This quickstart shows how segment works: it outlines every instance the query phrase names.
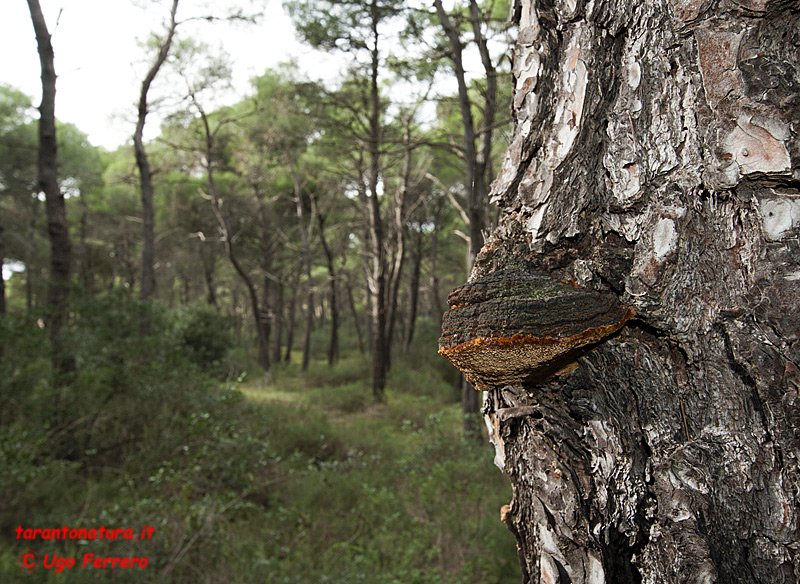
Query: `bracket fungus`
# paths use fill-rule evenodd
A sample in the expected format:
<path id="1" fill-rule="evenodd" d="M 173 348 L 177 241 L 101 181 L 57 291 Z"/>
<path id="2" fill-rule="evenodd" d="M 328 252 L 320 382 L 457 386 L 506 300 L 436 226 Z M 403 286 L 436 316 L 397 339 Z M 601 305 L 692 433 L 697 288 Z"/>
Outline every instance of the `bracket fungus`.
<path id="1" fill-rule="evenodd" d="M 633 315 L 633 310 L 619 301 L 616 296 L 573 287 L 557 280 L 542 272 L 516 267 L 495 271 L 453 290 L 447 298 L 451 308 L 444 315 L 438 352 L 453 363 L 478 390 L 486 390 L 499 386 L 522 382 L 533 377 L 544 377 L 574 359 L 580 348 L 600 341 L 620 329 Z"/>

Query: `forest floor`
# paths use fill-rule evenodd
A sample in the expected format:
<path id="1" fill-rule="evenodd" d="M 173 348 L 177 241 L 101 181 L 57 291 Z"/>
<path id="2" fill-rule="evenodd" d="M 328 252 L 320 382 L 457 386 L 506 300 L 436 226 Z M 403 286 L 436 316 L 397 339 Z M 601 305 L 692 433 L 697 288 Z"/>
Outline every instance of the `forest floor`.
<path id="1" fill-rule="evenodd" d="M 397 356 L 382 404 L 372 399 L 367 358 L 351 350 L 333 367 L 318 359 L 303 373 L 295 362 L 275 367 L 269 381 L 249 374 L 221 384 L 193 366 L 177 348 L 172 316 L 154 322 L 150 336 L 141 338 L 137 303 L 117 309 L 119 298 L 111 305 L 86 308 L 73 333 L 77 368 L 67 381 L 56 381 L 43 357 L 46 339 L 25 321 L 9 322 L 1 332 L 5 354 L 0 369 L 0 468 L 0 582 L 33 584 L 101 582 L 228 583 L 509 584 L 520 580 L 514 540 L 499 518 L 499 508 L 511 500 L 510 484 L 495 466 L 489 443 L 462 438 L 458 391 L 454 390 L 454 370 L 435 354 L 435 331 L 408 356 Z M 129 529 L 135 538 L 70 537 L 58 539 L 16 537 L 18 529 Z M 146 558 L 146 567 L 97 567 L 94 558 Z"/>
<path id="2" fill-rule="evenodd" d="M 414 372 L 404 362 L 391 374 L 384 402 L 376 403 L 369 394 L 368 363 L 357 355 L 330 369 L 324 364 L 313 365 L 307 374 L 284 375 L 271 384 L 243 383 L 240 389 L 249 400 L 275 411 L 285 412 L 290 428 L 284 431 L 296 447 L 290 458 L 302 459 L 304 467 L 286 464 L 285 486 L 277 498 L 281 515 L 296 518 L 296 527 L 275 530 L 276 556 L 283 570 L 280 582 L 512 583 L 519 579 L 513 538 L 499 519 L 499 507 L 510 501 L 511 493 L 507 481 L 493 464 L 493 452 L 488 442 L 463 439 L 461 414 L 454 390 L 437 378 L 431 368 L 421 367 Z"/>

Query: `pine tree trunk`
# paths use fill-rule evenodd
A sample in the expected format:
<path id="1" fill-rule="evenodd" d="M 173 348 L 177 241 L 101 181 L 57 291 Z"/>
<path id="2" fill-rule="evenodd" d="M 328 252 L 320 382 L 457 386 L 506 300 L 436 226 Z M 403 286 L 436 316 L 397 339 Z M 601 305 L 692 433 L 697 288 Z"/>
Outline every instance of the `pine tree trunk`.
<path id="1" fill-rule="evenodd" d="M 580 351 L 580 357 L 551 377 L 533 366 L 526 381 L 484 364 L 477 377 L 487 380 L 483 410 L 496 451 L 495 463 L 509 476 L 515 495 L 501 516 L 516 538 L 525 583 L 800 583 L 800 292 L 800 198 L 796 192 L 800 168 L 800 13 L 795 2 L 748 0 L 708 3 L 689 0 L 597 0 L 590 2 L 514 0 L 511 13 L 519 29 L 513 60 L 515 132 L 490 196 L 504 209 L 497 226 L 477 260 L 470 281 L 522 262 L 561 281 L 614 296 L 633 309 L 636 317 L 611 338 Z M 566 310 L 563 325 L 580 326 L 589 309 L 576 305 Z M 520 341 L 510 329 L 501 335 L 509 351 Z M 551 335 L 546 346 L 558 348 L 559 335 Z M 524 305 L 537 309 L 534 294 Z"/>
<path id="2" fill-rule="evenodd" d="M 418 309 L 422 253 L 422 230 L 416 232 L 414 240 L 414 247 L 412 255 L 412 266 L 409 285 L 409 303 L 404 332 L 403 353 L 408 354 L 414 335 Z"/>
<path id="3" fill-rule="evenodd" d="M 257 335 L 257 359 L 264 372 L 269 373 L 271 365 L 269 340 L 270 334 L 270 323 L 269 316 L 260 301 L 257 287 L 251 276 L 239 260 L 233 244 L 233 238 L 228 219 L 223 211 L 220 196 L 216 186 L 214 171 L 214 153 L 215 149 L 214 134 L 211 129 L 207 114 L 198 102 L 192 96 L 193 102 L 199 114 L 203 125 L 205 141 L 204 155 L 206 166 L 208 195 L 212 205 L 212 209 L 217 220 L 230 263 L 244 284 L 248 292 Z"/>
<path id="4" fill-rule="evenodd" d="M 290 153 L 286 150 L 285 154 L 287 163 L 293 179 L 293 191 L 299 232 L 301 236 L 303 253 L 303 263 L 307 288 L 306 305 L 307 305 L 301 370 L 306 371 L 310 363 L 311 341 L 311 336 L 313 328 L 314 308 L 314 284 L 312 276 L 312 258 L 310 244 L 311 230 L 314 223 L 314 212 L 312 200 L 312 218 L 307 220 L 303 201 L 302 188 L 300 178 L 296 170 L 295 165 Z"/>
<path id="5" fill-rule="evenodd" d="M 71 247 L 67 221 L 65 200 L 58 181 L 57 170 L 57 148 L 55 111 L 56 77 L 54 65 L 54 53 L 48 28 L 38 0 L 28 0 L 29 8 L 37 42 L 41 68 L 42 96 L 38 129 L 39 143 L 38 166 L 38 186 L 44 194 L 48 233 L 50 242 L 50 278 L 47 297 L 49 334 L 53 347 L 55 368 L 58 372 L 73 368 L 73 359 L 68 354 L 68 349 L 57 339 L 67 317 L 68 286 L 71 274 Z"/>
<path id="6" fill-rule="evenodd" d="M 1 270 L 4 264 L 5 256 L 5 246 L 3 236 L 4 227 L 0 223 L 0 318 L 6 314 L 6 307 L 5 278 L 4 278 Z"/>
<path id="7" fill-rule="evenodd" d="M 359 323 L 359 316 L 356 308 L 352 291 L 352 287 L 349 278 L 344 281 L 348 299 L 348 302 L 353 319 L 354 326 L 356 333 L 359 350 L 361 354 L 365 354 L 365 346 L 360 324 Z"/>
<path id="8" fill-rule="evenodd" d="M 322 213 L 318 213 L 318 221 L 320 240 L 326 259 L 329 277 L 330 295 L 331 329 L 328 353 L 328 365 L 331 366 L 339 360 L 339 305 L 337 283 L 337 275 L 333 255 L 325 235 L 325 217 Z"/>
<path id="9" fill-rule="evenodd" d="M 281 345 L 283 334 L 283 307 L 284 287 L 281 281 L 274 281 L 272 287 L 271 304 L 274 308 L 272 321 L 273 339 L 272 360 L 276 363 L 280 363 L 282 359 L 281 354 Z"/>
<path id="10" fill-rule="evenodd" d="M 206 289 L 206 303 L 214 307 L 218 307 L 218 299 L 215 273 L 216 261 L 216 251 L 207 243 L 203 241 L 198 241 L 198 249 L 203 270 L 203 276 Z"/>
<path id="11" fill-rule="evenodd" d="M 371 48 L 369 137 L 368 141 L 369 159 L 369 188 L 368 207 L 372 262 L 370 285 L 373 289 L 373 315 L 372 326 L 373 330 L 372 361 L 371 365 L 373 397 L 378 401 L 383 401 L 389 365 L 389 341 L 387 334 L 388 299 L 387 274 L 388 269 L 385 246 L 383 220 L 381 214 L 378 187 L 380 171 L 381 143 L 379 76 L 378 21 L 377 13 L 373 11 L 372 26 L 373 45 Z"/>
<path id="12" fill-rule="evenodd" d="M 297 289 L 299 282 L 299 277 L 296 273 L 290 286 L 290 301 L 287 321 L 286 348 L 284 358 L 284 362 L 290 362 L 293 348 L 294 338 L 294 332 L 297 301 Z"/>
<path id="13" fill-rule="evenodd" d="M 176 17 L 179 0 L 172 0 L 170 18 L 164 39 L 160 44 L 157 56 L 147 73 L 141 87 L 138 105 L 137 123 L 133 138 L 134 152 L 140 175 L 140 190 L 142 206 L 143 229 L 141 273 L 142 277 L 140 295 L 142 299 L 148 300 L 155 296 L 156 290 L 155 265 L 155 223 L 153 173 L 144 145 L 143 133 L 147 115 L 149 111 L 148 100 L 148 93 L 158 73 L 168 57 L 178 23 Z"/>

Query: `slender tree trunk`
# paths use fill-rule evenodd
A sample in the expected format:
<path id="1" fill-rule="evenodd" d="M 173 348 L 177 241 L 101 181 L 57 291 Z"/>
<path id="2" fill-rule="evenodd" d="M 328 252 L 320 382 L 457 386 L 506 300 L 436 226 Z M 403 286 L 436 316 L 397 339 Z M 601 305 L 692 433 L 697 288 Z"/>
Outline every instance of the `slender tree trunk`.
<path id="1" fill-rule="evenodd" d="M 203 275 L 206 288 L 206 303 L 214 307 L 218 307 L 218 297 L 216 287 L 215 271 L 216 257 L 214 250 L 210 250 L 207 242 L 199 241 L 199 250 L 201 261 L 203 268 Z"/>
<path id="2" fill-rule="evenodd" d="M 366 340 L 366 348 L 368 353 L 372 355 L 374 343 L 374 333 L 373 326 L 374 322 L 373 305 L 373 300 L 369 254 L 365 252 L 362 254 L 364 277 L 364 291 L 365 303 L 364 324 Z M 369 230 L 367 226 L 368 219 L 366 219 L 363 232 L 363 241 L 370 242 L 369 234 Z M 363 208 L 366 210 L 368 206 L 366 196 L 363 199 Z"/>
<path id="3" fill-rule="evenodd" d="M 272 360 L 276 363 L 280 363 L 282 359 L 281 352 L 281 344 L 283 333 L 283 324 L 284 318 L 283 313 L 284 309 L 283 305 L 284 291 L 284 285 L 279 281 L 273 282 L 273 286 L 272 290 L 273 294 L 271 304 L 274 308 L 272 321 L 273 339 L 273 345 Z"/>
<path id="4" fill-rule="evenodd" d="M 409 304 L 404 336 L 404 340 L 403 349 L 404 353 L 408 354 L 414 336 L 418 307 L 418 302 L 420 283 L 422 256 L 422 231 L 418 230 L 415 235 L 414 240 L 411 275 L 409 285 Z"/>
<path id="5" fill-rule="evenodd" d="M 290 287 L 290 300 L 287 323 L 286 349 L 284 359 L 285 362 L 290 362 L 293 348 L 295 323 L 297 300 L 297 290 L 299 282 L 299 278 L 296 274 Z"/>
<path id="6" fill-rule="evenodd" d="M 392 210 L 391 249 L 391 260 L 388 267 L 387 292 L 387 324 L 386 341 L 387 367 L 391 365 L 391 348 L 394 337 L 394 330 L 398 313 L 398 301 L 407 249 L 407 228 L 408 212 L 412 188 L 411 181 L 411 172 L 412 154 L 414 147 L 411 140 L 410 124 L 412 116 L 408 116 L 404 121 L 403 141 L 404 145 L 404 155 L 399 187 L 395 194 Z"/>
<path id="7" fill-rule="evenodd" d="M 314 321 L 314 286 L 312 276 L 312 259 L 310 245 L 311 229 L 314 221 L 313 217 L 314 211 L 312 207 L 312 218 L 307 220 L 303 203 L 301 183 L 290 154 L 286 151 L 286 158 L 293 180 L 293 189 L 297 220 L 303 248 L 303 263 L 307 284 L 307 300 L 306 323 L 304 335 L 303 352 L 301 371 L 307 371 L 310 362 L 311 344 L 311 337 Z"/>
<path id="8" fill-rule="evenodd" d="M 356 332 L 359 351 L 361 354 L 365 354 L 365 346 L 360 324 L 359 323 L 359 316 L 357 312 L 352 291 L 352 286 L 348 277 L 345 281 L 345 287 L 348 298 L 348 302 L 351 312 Z"/>
<path id="9" fill-rule="evenodd" d="M 258 361 L 265 373 L 269 372 L 271 365 L 269 351 L 269 320 L 262 309 L 258 295 L 258 291 L 252 278 L 240 263 L 233 247 L 231 231 L 227 217 L 223 213 L 214 177 L 214 137 L 205 111 L 192 95 L 193 102 L 199 113 L 203 124 L 205 135 L 205 156 L 207 167 L 207 182 L 212 208 L 222 232 L 222 236 L 230 262 L 248 290 L 257 335 L 258 351 Z"/>
<path id="10" fill-rule="evenodd" d="M 325 234 L 325 218 L 323 214 L 319 212 L 318 217 L 318 223 L 320 239 L 326 258 L 329 276 L 330 294 L 331 332 L 328 354 L 328 363 L 330 367 L 339 360 L 339 344 L 338 340 L 339 328 L 339 305 L 337 289 L 337 275 L 335 267 L 334 257 L 328 244 Z"/>
<path id="11" fill-rule="evenodd" d="M 378 401 L 383 401 L 388 366 L 387 317 L 386 254 L 384 244 L 383 220 L 381 216 L 378 189 L 380 170 L 380 150 L 381 138 L 380 115 L 380 97 L 378 84 L 379 58 L 378 44 L 379 40 L 377 11 L 373 10 L 372 27 L 373 44 L 371 51 L 369 139 L 368 144 L 370 166 L 369 171 L 369 190 L 368 205 L 372 258 L 371 285 L 373 289 L 373 336 L 372 366 L 373 396 Z"/>
<path id="12" fill-rule="evenodd" d="M 5 279 L 1 271 L 0 272 L 0 318 L 6 314 L 6 290 Z M 5 245 L 3 235 L 4 228 L 0 223 L 0 270 L 1 270 L 4 265 L 5 255 Z"/>
<path id="13" fill-rule="evenodd" d="M 279 277 L 275 275 L 273 268 L 275 237 L 275 230 L 268 210 L 260 193 L 258 182 L 253 182 L 251 188 L 253 201 L 256 206 L 260 228 L 261 267 L 264 273 L 264 309 L 266 321 L 269 325 L 270 335 L 274 334 L 275 338 L 272 347 L 272 361 L 277 363 L 281 362 L 282 312 L 283 291 Z"/>
<path id="14" fill-rule="evenodd" d="M 481 31 L 481 17 L 478 5 L 476 0 L 469 0 L 470 18 L 474 40 L 477 46 L 486 78 L 486 89 L 483 94 L 482 117 L 477 137 L 479 145 L 475 152 L 475 161 L 474 180 L 471 198 L 468 202 L 470 221 L 470 256 L 468 271 L 472 269 L 472 263 L 483 243 L 483 230 L 487 227 L 489 212 L 488 179 L 491 170 L 493 133 L 497 108 L 497 73 L 491 59 L 486 39 Z"/>
<path id="15" fill-rule="evenodd" d="M 331 322 L 331 332 L 328 355 L 328 362 L 330 366 L 339 361 L 339 321 L 340 317 L 339 313 L 338 280 L 332 276 L 329 283 L 330 287 L 330 300 Z"/>
<path id="16" fill-rule="evenodd" d="M 315 296 L 313 290 L 313 283 L 309 282 L 309 286 L 306 297 L 306 307 L 302 357 L 301 364 L 301 371 L 305 371 L 309 368 L 311 353 L 311 338 L 314 324 L 315 302 Z"/>
<path id="17" fill-rule="evenodd" d="M 143 229 L 141 279 L 140 295 L 142 299 L 150 299 L 156 294 L 155 264 L 155 235 L 154 190 L 152 178 L 152 171 L 143 142 L 143 133 L 148 111 L 148 94 L 153 82 L 169 54 L 178 23 L 176 17 L 179 0 L 173 0 L 165 37 L 160 44 L 157 56 L 147 73 L 141 87 L 138 105 L 138 114 L 136 127 L 133 139 L 135 156 L 140 175 L 140 186 L 142 207 Z"/>
<path id="18" fill-rule="evenodd" d="M 795 2 L 710 3 L 612 0 L 578 3 L 513 0 L 512 14 L 520 29 L 513 60 L 515 129 L 506 159 L 490 193 L 504 210 L 470 277 L 512 278 L 520 265 L 585 289 L 595 289 L 630 306 L 636 315 L 619 333 L 587 350 L 564 355 L 559 373 L 536 368 L 534 332 L 521 339 L 510 324 L 484 338 L 464 327 L 471 348 L 494 342 L 494 360 L 474 355 L 475 371 L 487 376 L 484 410 L 498 465 L 511 480 L 514 496 L 500 515 L 515 537 L 525 583 L 656 583 L 795 584 L 800 582 L 800 353 L 799 232 L 800 202 L 797 195 L 800 55 L 800 13 Z M 530 321 L 550 299 L 517 286 L 525 301 L 507 301 L 508 283 L 490 302 L 471 305 L 474 323 L 495 310 Z M 598 331 L 586 323 L 597 315 L 589 304 L 568 305 L 565 294 L 560 325 Z M 567 339 L 548 327 L 538 332 L 553 352 Z M 529 366 L 524 382 L 510 367 Z"/>
<path id="19" fill-rule="evenodd" d="M 57 148 L 55 116 L 56 75 L 54 65 L 54 54 L 50 35 L 38 0 L 28 0 L 29 8 L 37 42 L 41 68 L 42 94 L 39 128 L 38 185 L 45 195 L 45 205 L 50 243 L 50 280 L 48 284 L 48 326 L 54 353 L 54 363 L 57 371 L 63 371 L 72 367 L 72 358 L 66 354 L 66 349 L 57 339 L 67 317 L 68 286 L 71 273 L 71 247 L 67 222 L 65 200 L 58 181 L 57 170 Z"/>
<path id="20" fill-rule="evenodd" d="M 431 236 L 431 247 L 430 290 L 430 296 L 429 313 L 431 317 L 438 319 L 442 317 L 443 304 L 441 300 L 441 295 L 438 271 L 439 223 L 440 215 L 437 213 L 434 217 L 434 221 L 433 230 Z"/>

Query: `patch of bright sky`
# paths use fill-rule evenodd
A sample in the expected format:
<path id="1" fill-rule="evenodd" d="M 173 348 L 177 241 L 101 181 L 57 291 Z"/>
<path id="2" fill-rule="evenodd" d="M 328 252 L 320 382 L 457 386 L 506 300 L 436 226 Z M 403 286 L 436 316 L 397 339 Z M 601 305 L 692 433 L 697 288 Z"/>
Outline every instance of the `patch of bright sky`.
<path id="1" fill-rule="evenodd" d="M 72 123 L 89 136 L 91 143 L 111 149 L 130 142 L 135 126 L 136 105 L 142 79 L 153 56 L 140 45 L 151 33 L 163 30 L 163 20 L 170 4 L 168 0 L 40 0 L 53 40 L 57 76 L 56 116 L 60 121 Z M 250 91 L 250 80 L 267 69 L 292 59 L 296 61 L 302 77 L 331 81 L 339 77 L 347 66 L 348 56 L 337 52 L 327 54 L 311 49 L 296 39 L 292 22 L 283 8 L 281 0 L 249 0 L 253 4 L 261 3 L 263 17 L 257 25 L 196 22 L 184 23 L 178 30 L 178 37 L 199 39 L 214 48 L 220 47 L 230 55 L 233 65 L 233 78 L 230 90 L 216 105 L 236 102 Z M 40 68 L 36 42 L 27 4 L 19 0 L 4 0 L 0 22 L 0 54 L 5 56 L 0 67 L 0 83 L 8 84 L 32 97 L 34 105 L 38 105 L 41 95 Z M 248 0 L 181 0 L 178 13 L 179 19 L 196 14 L 223 14 L 226 4 L 247 4 Z M 153 111 L 148 117 L 144 138 L 154 139 L 160 131 L 159 111 Z M 405 96 L 401 101 L 417 101 L 420 88 L 394 86 L 394 97 Z M 441 94 L 456 91 L 451 79 L 444 90 L 434 91 Z M 466 60 L 481 72 L 477 54 Z M 395 31 L 390 32 L 389 44 L 398 42 Z M 163 82 L 167 73 L 162 70 L 156 83 Z M 445 0 L 445 9 L 451 9 L 453 0 Z M 419 7 L 428 4 L 414 0 Z M 153 99 L 159 90 L 154 86 Z"/>
<path id="2" fill-rule="evenodd" d="M 162 10 L 144 9 L 132 0 L 40 0 L 53 40 L 57 80 L 56 115 L 60 121 L 73 123 L 88 136 L 93 144 L 112 149 L 129 142 L 135 128 L 136 101 L 149 58 L 141 44 L 151 32 L 160 30 Z M 312 79 L 329 77 L 340 66 L 331 64 L 331 58 L 310 49 L 296 40 L 292 23 L 284 11 L 280 0 L 268 0 L 260 23 L 255 25 L 196 22 L 187 23 L 178 29 L 180 37 L 195 37 L 214 47 L 221 46 L 231 56 L 233 64 L 233 85 L 228 100 L 231 104 L 249 91 L 251 78 L 293 56 Z M 40 68 L 36 42 L 27 4 L 19 0 L 4 0 L 0 22 L 0 54 L 5 56 L 0 67 L 0 83 L 8 84 L 32 97 L 37 106 L 41 95 Z M 178 17 L 189 14 L 199 3 L 195 0 L 184 0 L 179 7 Z M 145 126 L 150 139 L 158 134 L 159 126 L 156 115 Z M 226 2 L 211 3 L 213 13 L 219 14 Z"/>

